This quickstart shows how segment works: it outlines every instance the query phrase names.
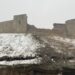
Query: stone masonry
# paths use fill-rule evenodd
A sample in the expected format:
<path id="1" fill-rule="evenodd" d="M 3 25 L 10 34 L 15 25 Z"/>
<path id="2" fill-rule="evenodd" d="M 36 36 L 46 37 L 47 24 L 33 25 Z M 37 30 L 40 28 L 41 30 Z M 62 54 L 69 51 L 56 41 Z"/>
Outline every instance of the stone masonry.
<path id="1" fill-rule="evenodd" d="M 14 20 L 7 21 L 3 22 L 0 22 L 0 33 L 25 33 L 27 29 L 26 25 L 27 27 L 27 16 L 25 15 L 18 15 L 20 16 L 16 15 L 15 17 L 14 15 Z"/>
<path id="2" fill-rule="evenodd" d="M 69 20 L 64 23 L 65 24 L 56 23 L 54 24 L 54 28 L 52 30 L 48 29 L 41 29 L 37 28 L 33 25 L 29 25 L 27 22 L 27 15 L 25 14 L 21 14 L 23 15 L 15 15 L 13 20 L 2 22 L 0 22 L 0 33 L 31 33 L 35 35 L 46 36 L 48 36 L 52 34 L 62 36 L 71 37 L 75 37 L 75 19 Z"/>
<path id="3" fill-rule="evenodd" d="M 50 35 L 51 30 L 49 29 L 39 29 L 37 28 L 33 25 L 29 25 L 27 22 L 27 15 L 25 14 L 21 15 L 15 15 L 13 20 L 2 22 L 0 22 L 0 33 L 31 33 L 35 35 L 36 34 L 37 35 L 41 35 L 39 36 L 44 35 L 45 36 L 46 35 Z"/>
<path id="4" fill-rule="evenodd" d="M 53 32 L 54 31 L 56 31 L 58 35 L 60 32 L 60 36 L 61 35 L 68 37 L 75 38 L 75 19 L 70 19 L 72 20 L 68 20 L 64 23 L 66 24 L 60 24 L 58 23 L 54 24 Z"/>

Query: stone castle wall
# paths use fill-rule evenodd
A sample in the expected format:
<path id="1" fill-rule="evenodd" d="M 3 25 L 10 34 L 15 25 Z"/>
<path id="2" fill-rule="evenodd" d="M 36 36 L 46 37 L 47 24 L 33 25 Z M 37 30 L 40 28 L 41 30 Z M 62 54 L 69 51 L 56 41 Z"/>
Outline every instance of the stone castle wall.
<path id="1" fill-rule="evenodd" d="M 54 28 L 52 30 L 48 29 L 41 29 L 37 28 L 33 25 L 29 25 L 27 22 L 27 17 L 24 13 L 24 15 L 15 15 L 13 20 L 2 22 L 0 22 L 0 33 L 31 33 L 35 35 L 46 36 L 48 36 L 52 34 L 62 36 L 71 36 L 75 37 L 75 19 L 66 21 L 65 24 L 61 24 L 57 23 L 54 24 Z"/>
<path id="2" fill-rule="evenodd" d="M 65 32 L 65 24 L 55 23 L 54 26 L 53 30 L 64 32 Z"/>
<path id="3" fill-rule="evenodd" d="M 33 35 L 46 36 L 50 35 L 51 34 L 51 30 L 47 29 L 32 29 L 34 30 L 29 29 L 28 32 L 33 34 Z"/>
<path id="4" fill-rule="evenodd" d="M 13 32 L 14 28 L 15 28 L 14 25 L 14 21 L 12 19 L 11 21 L 1 22 L 0 23 L 0 33 L 7 32 Z"/>
<path id="5" fill-rule="evenodd" d="M 0 22 L 0 33 L 32 33 L 34 35 L 45 36 L 50 35 L 51 31 L 50 29 L 39 29 L 37 28 L 33 25 L 31 25 L 27 24 L 27 16 L 25 15 L 15 15 L 13 20 L 2 22 Z"/>
<path id="6" fill-rule="evenodd" d="M 53 32 L 57 34 L 62 36 L 66 36 L 66 29 L 65 24 L 55 23 L 54 24 Z"/>
<path id="7" fill-rule="evenodd" d="M 75 19 L 70 20 L 66 21 L 66 25 L 67 31 L 68 36 L 74 36 L 75 38 Z"/>
<path id="8" fill-rule="evenodd" d="M 53 31 L 55 31 L 55 33 L 58 33 L 56 34 L 68 37 L 72 37 L 73 38 L 74 37 L 75 39 L 75 19 L 71 19 L 73 20 L 69 20 L 64 23 L 66 24 L 62 24 L 56 23 L 54 25 Z"/>
<path id="9" fill-rule="evenodd" d="M 20 15 L 18 16 L 14 16 L 14 19 L 9 21 L 1 22 L 0 23 L 0 33 L 25 33 L 27 29 L 26 25 L 27 27 L 27 19 L 26 15 Z"/>

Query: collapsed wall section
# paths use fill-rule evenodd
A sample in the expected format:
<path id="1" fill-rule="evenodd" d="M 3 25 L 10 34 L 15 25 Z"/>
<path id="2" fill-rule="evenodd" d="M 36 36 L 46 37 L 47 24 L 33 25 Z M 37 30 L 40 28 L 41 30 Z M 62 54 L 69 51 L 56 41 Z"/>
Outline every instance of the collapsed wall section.
<path id="1" fill-rule="evenodd" d="M 33 25 L 29 25 L 27 26 L 28 28 L 27 32 L 30 33 L 34 34 L 32 35 L 44 36 L 44 37 L 47 36 L 51 35 L 52 31 L 49 29 L 43 29 L 37 28 Z"/>
<path id="2" fill-rule="evenodd" d="M 54 34 L 58 34 L 60 36 L 67 36 L 66 27 L 66 25 L 64 24 L 59 23 L 55 23 L 54 26 L 54 28 L 52 30 Z"/>

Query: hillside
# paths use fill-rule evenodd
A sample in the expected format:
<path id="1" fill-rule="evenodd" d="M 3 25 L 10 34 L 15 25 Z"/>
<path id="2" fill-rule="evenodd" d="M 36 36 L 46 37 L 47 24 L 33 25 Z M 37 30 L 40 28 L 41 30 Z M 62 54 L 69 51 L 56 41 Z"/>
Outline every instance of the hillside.
<path id="1" fill-rule="evenodd" d="M 53 67 L 57 67 L 60 68 L 62 66 L 67 65 L 65 64 L 70 65 L 74 65 L 75 59 L 75 39 L 64 38 L 57 36 L 41 37 L 35 35 L 27 34 L 1 34 L 0 37 L 0 65 L 10 65 L 25 64 L 40 64 L 38 63 L 43 64 L 52 64 L 49 66 Z"/>

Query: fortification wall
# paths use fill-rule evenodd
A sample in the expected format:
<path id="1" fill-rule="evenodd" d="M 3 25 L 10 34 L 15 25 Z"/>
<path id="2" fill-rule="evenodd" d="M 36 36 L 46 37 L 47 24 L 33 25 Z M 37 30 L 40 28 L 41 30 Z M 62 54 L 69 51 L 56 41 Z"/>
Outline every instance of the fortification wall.
<path id="1" fill-rule="evenodd" d="M 66 25 L 68 37 L 69 35 L 70 37 L 73 36 L 75 37 L 75 19 L 71 20 L 66 21 Z"/>
<path id="2" fill-rule="evenodd" d="M 0 33 L 25 33 L 27 30 L 27 16 L 25 15 L 16 15 L 18 16 L 14 16 L 14 19 L 9 21 L 1 22 L 0 23 Z"/>
<path id="3" fill-rule="evenodd" d="M 2 22 L 0 22 L 0 33 L 32 33 L 33 35 L 46 36 L 50 35 L 51 34 L 51 30 L 49 29 L 41 29 L 37 28 L 33 25 L 31 25 L 27 24 L 27 17 L 24 13 L 24 15 L 15 15 L 13 20 Z"/>
<path id="4" fill-rule="evenodd" d="M 63 31 L 61 32 L 65 31 L 65 24 L 55 23 L 54 24 L 54 28 L 52 29 L 56 30 Z"/>
<path id="5" fill-rule="evenodd" d="M 27 26 L 27 17 L 24 13 L 23 15 L 15 15 L 14 18 L 15 32 L 18 33 L 26 33 L 28 29 Z"/>
<path id="6" fill-rule="evenodd" d="M 67 36 L 66 25 L 64 24 L 56 23 L 55 22 L 54 27 L 52 30 L 54 34 L 61 36 Z"/>
<path id="7" fill-rule="evenodd" d="M 54 26 L 53 30 L 52 30 L 55 35 L 55 33 L 60 36 L 65 36 L 71 38 L 75 38 L 75 19 L 71 19 L 73 20 L 68 20 L 64 23 L 66 24 L 63 24 L 55 23 Z"/>
<path id="8" fill-rule="evenodd" d="M 48 29 L 40 29 L 35 27 L 35 26 L 27 24 L 27 17 L 24 13 L 24 15 L 15 15 L 13 20 L 2 22 L 0 22 L 0 33 L 32 33 L 33 35 L 46 36 L 52 35 L 52 34 L 60 36 L 64 36 L 75 37 L 75 19 L 66 21 L 66 23 L 64 24 L 56 23 L 54 24 L 54 28 L 52 30 Z"/>
<path id="9" fill-rule="evenodd" d="M 34 35 L 45 36 L 49 36 L 51 34 L 51 30 L 38 29 L 36 30 L 29 30 L 28 32 L 33 34 Z"/>
<path id="10" fill-rule="evenodd" d="M 0 23 L 0 33 L 7 32 L 5 33 L 12 32 L 13 32 L 15 27 L 14 25 L 14 21 L 12 19 L 11 21 L 1 22 Z"/>

